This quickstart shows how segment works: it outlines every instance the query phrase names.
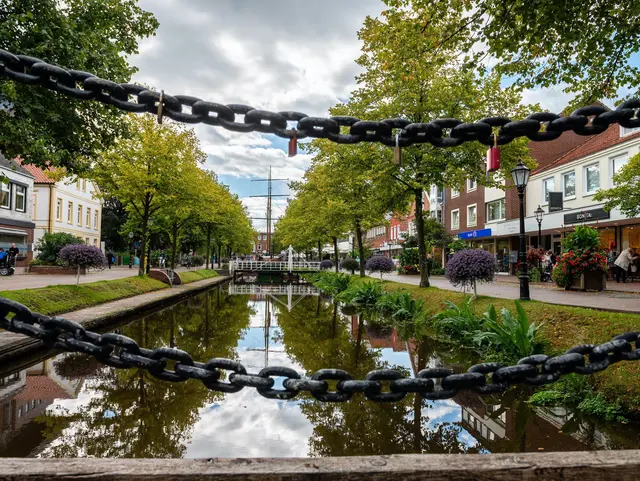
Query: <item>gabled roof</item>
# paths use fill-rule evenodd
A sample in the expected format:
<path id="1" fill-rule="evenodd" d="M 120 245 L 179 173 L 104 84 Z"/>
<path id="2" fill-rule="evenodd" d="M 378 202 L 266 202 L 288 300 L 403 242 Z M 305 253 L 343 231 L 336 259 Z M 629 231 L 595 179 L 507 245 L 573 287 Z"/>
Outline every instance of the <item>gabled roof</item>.
<path id="1" fill-rule="evenodd" d="M 20 163 L 18 163 L 13 160 L 8 159 L 0 152 L 0 167 L 19 173 L 28 177 L 33 177 L 35 176 L 22 167 Z"/>
<path id="2" fill-rule="evenodd" d="M 47 176 L 44 170 L 37 166 L 32 164 L 24 164 L 19 157 L 14 159 L 16 163 L 20 165 L 23 169 L 29 172 L 34 178 L 34 182 L 40 184 L 55 184 L 56 182 L 52 179 Z"/>
<path id="3" fill-rule="evenodd" d="M 542 166 L 533 173 L 536 174 L 587 156 L 607 149 L 616 145 L 632 140 L 637 140 L 640 136 L 640 131 L 624 136 L 620 136 L 620 126 L 617 124 L 611 124 L 605 132 L 594 136 L 584 137 L 584 141 L 559 157 L 553 162 L 545 166 Z"/>

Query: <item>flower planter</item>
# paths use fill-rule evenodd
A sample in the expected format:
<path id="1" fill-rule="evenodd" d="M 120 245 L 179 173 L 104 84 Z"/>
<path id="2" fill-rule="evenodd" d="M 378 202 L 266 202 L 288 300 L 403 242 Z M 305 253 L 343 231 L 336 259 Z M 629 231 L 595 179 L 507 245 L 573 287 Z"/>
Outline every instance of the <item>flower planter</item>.
<path id="1" fill-rule="evenodd" d="M 33 265 L 29 267 L 29 274 L 54 275 L 77 275 L 77 269 L 72 267 L 58 266 Z M 81 267 L 80 274 L 85 275 L 87 270 Z"/>
<path id="2" fill-rule="evenodd" d="M 589 272 L 584 272 L 578 277 L 572 279 L 572 284 L 570 289 L 580 290 L 585 291 L 589 290 L 594 291 L 601 291 L 605 289 L 606 285 L 606 273 L 599 271 L 587 271 Z"/>

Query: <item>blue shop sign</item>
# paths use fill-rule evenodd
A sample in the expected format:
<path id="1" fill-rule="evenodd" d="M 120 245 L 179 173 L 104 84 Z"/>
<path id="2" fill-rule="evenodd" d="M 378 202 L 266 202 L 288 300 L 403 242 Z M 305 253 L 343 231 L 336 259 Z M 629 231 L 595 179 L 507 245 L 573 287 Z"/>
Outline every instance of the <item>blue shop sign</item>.
<path id="1" fill-rule="evenodd" d="M 459 233 L 458 236 L 461 239 L 473 239 L 491 236 L 492 232 L 491 228 L 487 229 L 483 229 Z"/>

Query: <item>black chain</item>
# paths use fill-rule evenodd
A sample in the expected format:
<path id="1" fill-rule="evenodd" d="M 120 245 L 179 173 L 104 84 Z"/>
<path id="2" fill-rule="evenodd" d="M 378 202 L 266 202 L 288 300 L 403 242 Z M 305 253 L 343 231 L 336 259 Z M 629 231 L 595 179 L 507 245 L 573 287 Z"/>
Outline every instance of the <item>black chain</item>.
<path id="1" fill-rule="evenodd" d="M 0 297 L 0 328 L 41 340 L 47 345 L 68 351 L 85 353 L 112 367 L 144 369 L 157 378 L 172 382 L 181 382 L 191 379 L 200 380 L 208 389 L 226 393 L 235 393 L 246 387 L 256 388 L 259 394 L 266 398 L 286 400 L 295 398 L 300 392 L 309 392 L 316 399 L 327 402 L 347 402 L 355 393 L 362 393 L 370 400 L 377 402 L 390 402 L 402 400 L 409 393 L 416 393 L 429 400 L 452 398 L 464 389 L 486 394 L 505 392 L 511 385 L 520 384 L 538 386 L 550 384 L 569 373 L 591 374 L 604 370 L 616 362 L 640 360 L 640 332 L 629 332 L 615 337 L 612 341 L 598 345 L 586 344 L 577 346 L 558 356 L 534 355 L 521 359 L 516 365 L 506 366 L 496 363 L 485 363 L 474 365 L 465 373 L 454 374 L 452 370 L 445 368 L 431 368 L 422 370 L 413 378 L 407 378 L 398 370 L 382 369 L 369 372 L 364 380 L 354 380 L 347 371 L 336 369 L 321 369 L 308 378 L 303 378 L 295 370 L 285 367 L 266 367 L 256 374 L 250 374 L 242 364 L 231 359 L 215 358 L 205 363 L 195 361 L 187 352 L 173 348 L 144 349 L 127 336 L 112 333 L 100 334 L 86 330 L 79 323 L 56 317 L 51 317 L 33 312 L 23 305 Z M 274 377 L 284 377 L 283 389 L 274 389 Z M 330 392 L 328 380 L 336 382 L 335 390 Z M 228 372 L 227 381 L 223 381 L 223 371 Z M 169 362 L 173 362 L 173 370 L 167 369 Z"/>
<path id="2" fill-rule="evenodd" d="M 439 119 L 426 123 L 413 123 L 403 118 L 386 119 L 381 121 L 365 121 L 351 116 L 313 117 L 294 111 L 274 112 L 256 109 L 248 105 L 234 104 L 225 105 L 206 101 L 192 96 L 162 94 L 134 84 L 113 82 L 82 71 L 68 70 L 25 55 L 17 55 L 0 49 L 0 76 L 28 85 L 38 85 L 76 99 L 98 101 L 128 112 L 158 114 L 158 102 L 162 101 L 162 114 L 176 121 L 186 123 L 203 123 L 238 132 L 260 132 L 274 134 L 283 138 L 326 138 L 339 144 L 354 144 L 362 142 L 376 142 L 389 146 L 396 146 L 396 133 L 400 147 L 428 143 L 437 147 L 454 147 L 470 141 L 477 141 L 488 146 L 507 144 L 518 137 L 526 137 L 534 141 L 549 141 L 559 138 L 566 130 L 585 136 L 599 134 L 615 123 L 626 128 L 640 127 L 640 99 L 635 98 L 625 101 L 614 110 L 595 105 L 576 109 L 569 117 L 546 112 L 534 113 L 522 120 L 514 120 L 504 117 L 489 117 L 470 123 L 455 119 Z"/>

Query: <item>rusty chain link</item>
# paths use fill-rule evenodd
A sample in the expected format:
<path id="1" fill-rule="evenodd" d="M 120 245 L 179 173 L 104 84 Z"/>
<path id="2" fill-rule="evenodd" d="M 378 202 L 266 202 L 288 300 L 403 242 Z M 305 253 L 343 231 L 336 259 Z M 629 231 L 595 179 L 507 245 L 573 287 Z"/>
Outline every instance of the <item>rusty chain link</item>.
<path id="1" fill-rule="evenodd" d="M 341 144 L 354 144 L 362 142 L 377 142 L 387 146 L 396 146 L 396 140 L 401 147 L 425 143 L 444 148 L 457 146 L 470 141 L 477 141 L 488 146 L 507 144 L 516 138 L 525 137 L 534 141 L 551 141 L 561 136 L 563 132 L 572 131 L 578 135 L 589 136 L 604 132 L 612 123 L 627 128 L 640 127 L 640 99 L 629 99 L 613 110 L 594 105 L 579 108 L 567 117 L 547 112 L 534 113 L 522 120 L 514 120 L 504 117 L 489 117 L 470 123 L 455 119 L 437 119 L 427 123 L 413 123 L 403 118 L 386 119 L 381 121 L 367 121 L 348 116 L 314 117 L 295 111 L 274 112 L 256 109 L 248 105 L 234 104 L 225 105 L 207 101 L 191 96 L 161 94 L 141 86 L 128 83 L 116 83 L 82 71 L 65 69 L 25 55 L 17 55 L 0 49 L 0 76 L 26 85 L 37 85 L 76 99 L 98 101 L 126 112 L 158 114 L 158 101 L 162 102 L 162 114 L 181 123 L 204 123 L 237 132 L 255 132 L 270 133 L 286 139 L 323 138 Z"/>
<path id="2" fill-rule="evenodd" d="M 640 332 L 630 332 L 617 336 L 610 341 L 599 345 L 586 344 L 575 347 L 558 356 L 534 355 L 523 358 L 516 365 L 506 366 L 496 363 L 485 363 L 474 365 L 465 373 L 455 373 L 447 368 L 430 368 L 421 370 L 414 378 L 406 378 L 402 372 L 394 369 L 380 369 L 369 372 L 364 380 L 354 380 L 347 371 L 336 369 L 322 369 L 303 379 L 293 368 L 270 366 L 253 375 L 240 363 L 231 359 L 215 358 L 204 363 L 195 361 L 189 353 L 178 349 L 163 347 L 151 350 L 140 347 L 133 339 L 114 333 L 100 334 L 86 330 L 79 323 L 56 317 L 50 317 L 33 312 L 23 305 L 0 297 L 0 329 L 22 334 L 43 341 L 46 345 L 67 351 L 84 353 L 94 357 L 104 364 L 117 368 L 135 368 L 147 370 L 153 377 L 172 382 L 181 382 L 191 379 L 199 380 L 209 389 L 225 393 L 235 393 L 246 387 L 255 388 L 262 397 L 284 400 L 292 399 L 302 392 L 308 392 L 316 399 L 326 402 L 346 402 L 356 393 L 361 393 L 373 402 L 392 402 L 401 400 L 409 393 L 416 393 L 428 400 L 453 398 L 459 391 L 470 390 L 482 394 L 505 392 L 511 385 L 520 384 L 539 386 L 554 383 L 562 376 L 570 373 L 591 374 L 604 370 L 615 362 L 640 360 Z M 284 378 L 282 389 L 274 389 L 274 377 Z M 328 381 L 334 381 L 335 390 L 331 390 Z M 223 372 L 228 372 L 227 381 L 223 380 Z M 166 368 L 171 362 L 173 370 Z"/>

